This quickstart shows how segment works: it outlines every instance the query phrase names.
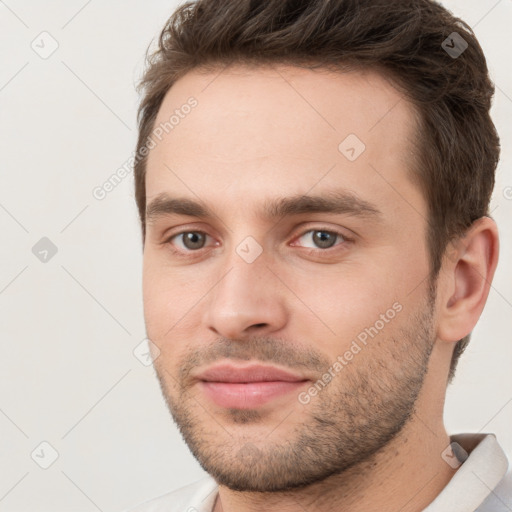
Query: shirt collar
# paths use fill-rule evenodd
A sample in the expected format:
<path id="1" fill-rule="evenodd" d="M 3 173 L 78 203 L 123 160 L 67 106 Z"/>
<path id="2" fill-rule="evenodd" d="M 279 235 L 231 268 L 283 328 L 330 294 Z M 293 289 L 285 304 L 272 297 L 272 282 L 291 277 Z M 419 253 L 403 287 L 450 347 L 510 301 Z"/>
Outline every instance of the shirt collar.
<path id="1" fill-rule="evenodd" d="M 452 512 L 466 512 L 470 510 L 474 511 L 485 499 L 490 494 L 506 473 L 508 466 L 508 460 L 503 450 L 498 443 L 494 434 L 459 434 L 450 436 L 452 442 L 456 442 L 469 453 L 468 457 L 458 469 L 449 482 L 438 496 L 422 512 L 442 512 L 448 510 Z"/>

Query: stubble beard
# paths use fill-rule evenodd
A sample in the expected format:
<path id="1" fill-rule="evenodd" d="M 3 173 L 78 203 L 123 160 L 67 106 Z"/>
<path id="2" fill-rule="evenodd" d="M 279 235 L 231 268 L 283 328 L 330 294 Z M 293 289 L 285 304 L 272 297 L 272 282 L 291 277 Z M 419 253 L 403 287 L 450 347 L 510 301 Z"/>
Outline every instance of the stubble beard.
<path id="1" fill-rule="evenodd" d="M 162 392 L 173 418 L 192 453 L 204 469 L 221 485 L 237 491 L 260 492 L 279 492 L 303 488 L 362 464 L 381 450 L 399 434 L 413 415 L 416 401 L 422 388 L 435 338 L 432 324 L 433 304 L 431 300 L 427 306 L 393 337 L 385 337 L 385 330 L 367 344 L 341 372 L 305 406 L 294 397 L 288 411 L 279 411 L 279 418 L 286 417 L 286 426 L 295 415 L 293 426 L 279 436 L 279 420 L 276 414 L 271 422 L 265 422 L 268 416 L 257 409 L 244 410 L 228 409 L 217 415 L 185 382 L 187 373 L 200 361 L 207 360 L 197 352 L 183 360 L 179 377 L 175 378 L 155 361 L 155 367 Z M 223 339 L 211 347 L 208 361 L 223 356 L 244 361 L 253 358 L 263 361 L 288 362 L 289 367 L 309 365 L 322 373 L 333 363 L 312 350 L 299 354 L 291 351 L 288 344 L 266 337 L 239 342 Z M 245 424 L 252 434 L 243 434 Z M 258 435 L 253 433 L 259 424 Z"/>

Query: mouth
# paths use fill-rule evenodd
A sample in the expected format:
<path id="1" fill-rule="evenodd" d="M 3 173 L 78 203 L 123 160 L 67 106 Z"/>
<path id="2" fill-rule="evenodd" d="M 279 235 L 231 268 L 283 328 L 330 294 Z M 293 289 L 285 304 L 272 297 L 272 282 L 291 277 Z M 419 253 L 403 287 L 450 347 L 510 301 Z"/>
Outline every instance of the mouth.
<path id="1" fill-rule="evenodd" d="M 310 380 L 303 376 L 294 374 L 274 366 L 258 365 L 254 364 L 242 367 L 229 364 L 221 364 L 209 368 L 197 376 L 201 390 L 207 398 L 220 407 L 242 409 L 252 409 L 263 405 L 277 398 L 297 391 Z"/>

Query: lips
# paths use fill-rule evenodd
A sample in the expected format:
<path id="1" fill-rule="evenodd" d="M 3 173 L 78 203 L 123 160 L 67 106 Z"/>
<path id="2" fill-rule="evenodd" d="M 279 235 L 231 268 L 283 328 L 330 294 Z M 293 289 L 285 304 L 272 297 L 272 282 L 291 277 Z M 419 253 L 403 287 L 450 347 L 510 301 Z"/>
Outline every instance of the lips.
<path id="1" fill-rule="evenodd" d="M 241 367 L 228 364 L 221 364 L 209 368 L 197 375 L 201 389 L 207 398 L 220 407 L 242 409 L 248 409 L 255 408 L 297 390 L 308 382 L 308 379 L 273 366 L 259 365 L 252 365 Z"/>
<path id="2" fill-rule="evenodd" d="M 232 365 L 224 364 L 212 367 L 199 374 L 197 378 L 204 381 L 238 383 L 263 382 L 275 381 L 296 382 L 306 380 L 304 377 L 298 376 L 276 367 L 260 365 L 253 365 L 245 367 L 237 367 Z"/>

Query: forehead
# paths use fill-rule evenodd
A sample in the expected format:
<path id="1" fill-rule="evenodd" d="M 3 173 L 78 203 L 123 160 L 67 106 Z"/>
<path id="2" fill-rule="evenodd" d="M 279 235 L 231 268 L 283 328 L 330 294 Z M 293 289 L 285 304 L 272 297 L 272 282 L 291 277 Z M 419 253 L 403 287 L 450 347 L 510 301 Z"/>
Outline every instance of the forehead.
<path id="1" fill-rule="evenodd" d="M 415 112 L 411 104 L 381 75 L 368 71 L 335 72 L 284 66 L 262 67 L 233 66 L 215 71 L 194 70 L 178 80 L 168 92 L 158 113 L 153 133 L 160 127 L 159 136 L 151 136 L 156 144 L 148 156 L 146 183 L 147 202 L 163 192 L 198 199 L 221 208 L 238 206 L 243 209 L 271 197 L 322 192 L 342 188 L 358 196 L 402 215 L 408 210 L 425 211 L 425 204 L 421 193 L 409 178 L 412 161 L 412 141 L 416 135 Z"/>

